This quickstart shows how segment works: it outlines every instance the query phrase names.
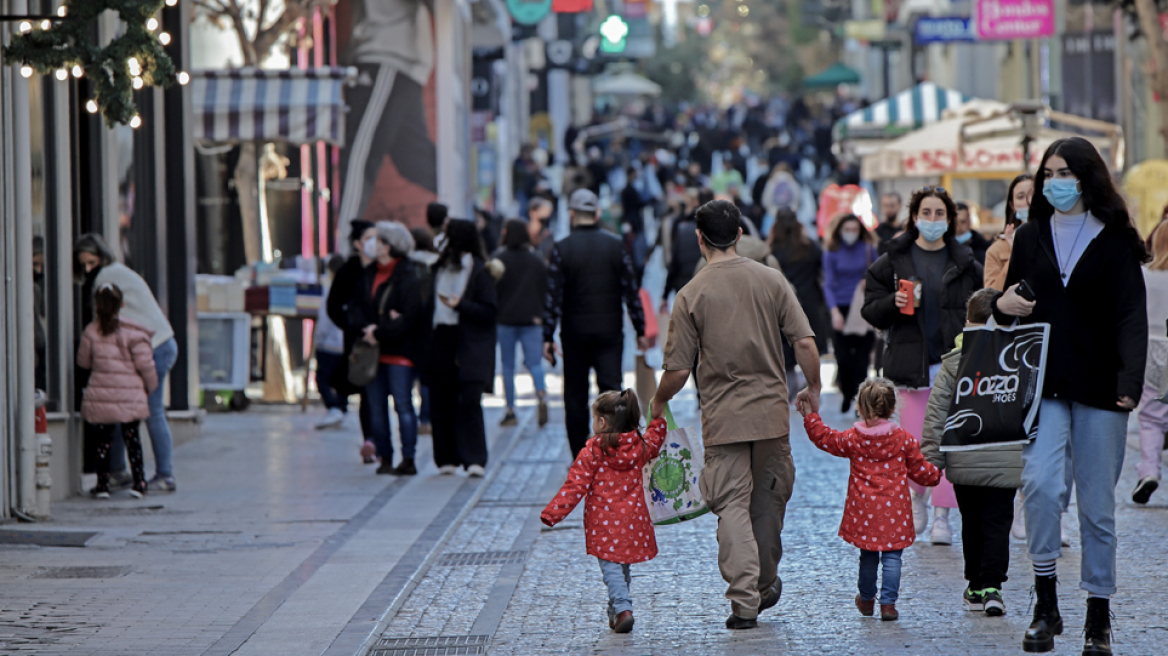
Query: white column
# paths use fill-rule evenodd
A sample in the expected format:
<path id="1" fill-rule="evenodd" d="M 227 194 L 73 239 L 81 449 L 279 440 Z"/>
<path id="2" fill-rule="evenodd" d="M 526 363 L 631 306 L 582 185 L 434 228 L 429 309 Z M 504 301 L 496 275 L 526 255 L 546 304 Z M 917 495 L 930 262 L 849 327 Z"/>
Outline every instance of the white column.
<path id="1" fill-rule="evenodd" d="M 469 165 L 470 156 L 469 143 L 469 73 L 471 68 L 470 37 L 471 14 L 467 0 L 438 0 L 434 5 L 436 64 L 437 137 L 438 199 L 450 207 L 452 216 L 470 218 L 472 213 L 472 201 Z"/>

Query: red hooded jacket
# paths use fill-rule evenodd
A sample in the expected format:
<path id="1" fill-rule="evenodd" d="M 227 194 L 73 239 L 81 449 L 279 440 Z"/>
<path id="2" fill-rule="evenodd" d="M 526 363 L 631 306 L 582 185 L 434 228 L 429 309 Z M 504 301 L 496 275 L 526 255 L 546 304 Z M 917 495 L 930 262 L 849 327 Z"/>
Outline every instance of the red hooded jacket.
<path id="1" fill-rule="evenodd" d="M 872 428 L 858 421 L 851 430 L 839 432 L 827 427 L 816 412 L 805 417 L 804 422 L 809 438 L 823 451 L 850 459 L 851 465 L 846 504 L 839 531 L 840 538 L 861 549 L 872 551 L 896 551 L 910 546 L 916 540 L 908 484 L 909 479 L 923 486 L 936 486 L 941 478 L 940 470 L 925 460 L 915 439 L 897 424 L 884 420 Z"/>
<path id="2" fill-rule="evenodd" d="M 622 434 L 617 448 L 605 453 L 596 436 L 591 438 L 575 460 L 561 489 L 541 514 L 541 521 L 551 527 L 564 519 L 586 495 L 584 522 L 587 553 L 606 561 L 629 564 L 651 560 L 657 553 L 654 530 L 648 513 L 643 485 L 643 466 L 658 456 L 667 431 L 665 419 L 658 418 L 649 424 L 643 439 L 637 431 Z"/>

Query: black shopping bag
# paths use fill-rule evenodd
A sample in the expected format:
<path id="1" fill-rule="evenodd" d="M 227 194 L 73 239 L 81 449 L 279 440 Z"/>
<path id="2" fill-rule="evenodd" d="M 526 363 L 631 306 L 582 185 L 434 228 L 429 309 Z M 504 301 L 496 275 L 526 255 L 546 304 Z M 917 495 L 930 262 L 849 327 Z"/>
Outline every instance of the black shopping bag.
<path id="1" fill-rule="evenodd" d="M 941 451 L 963 451 L 995 446 L 1027 443 L 1033 437 L 1041 398 L 1049 340 L 1049 324 L 1034 324 L 1006 327 L 991 324 L 984 327 L 965 328 L 962 353 L 941 445 Z"/>

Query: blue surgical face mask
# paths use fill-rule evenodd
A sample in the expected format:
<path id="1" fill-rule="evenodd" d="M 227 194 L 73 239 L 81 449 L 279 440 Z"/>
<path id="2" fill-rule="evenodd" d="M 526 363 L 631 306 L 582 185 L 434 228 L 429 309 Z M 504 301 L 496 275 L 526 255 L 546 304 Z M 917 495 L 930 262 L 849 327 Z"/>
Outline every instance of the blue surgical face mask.
<path id="1" fill-rule="evenodd" d="M 1019 221 L 1024 223 L 1028 221 L 1029 213 L 1029 208 L 1022 208 L 1015 211 L 1015 218 Z"/>
<path id="2" fill-rule="evenodd" d="M 1043 195 L 1058 211 L 1065 212 L 1071 210 L 1078 202 L 1081 196 L 1079 181 L 1072 178 L 1046 179 L 1043 188 Z"/>
<path id="3" fill-rule="evenodd" d="M 934 242 L 942 238 L 948 230 L 948 222 L 943 220 L 932 221 L 926 220 L 917 220 L 916 225 L 921 235 L 928 242 Z"/>
<path id="4" fill-rule="evenodd" d="M 964 234 L 954 236 L 958 244 L 964 244 L 970 241 L 973 235 L 972 231 Z"/>

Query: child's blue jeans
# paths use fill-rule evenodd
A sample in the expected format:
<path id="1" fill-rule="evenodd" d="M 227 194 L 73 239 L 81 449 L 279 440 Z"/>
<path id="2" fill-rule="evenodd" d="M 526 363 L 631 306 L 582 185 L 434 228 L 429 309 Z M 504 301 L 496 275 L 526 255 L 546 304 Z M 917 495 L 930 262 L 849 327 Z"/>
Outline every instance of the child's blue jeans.
<path id="1" fill-rule="evenodd" d="M 880 590 L 879 603 L 883 605 L 893 604 L 897 601 L 901 575 L 902 557 L 902 550 L 879 552 L 875 551 L 861 550 L 860 561 L 858 587 L 861 599 L 868 601 L 875 599 L 877 595 L 877 570 L 882 561 L 882 584 Z"/>
<path id="2" fill-rule="evenodd" d="M 622 612 L 629 611 L 633 609 L 629 591 L 631 583 L 630 566 L 626 564 L 615 563 L 598 558 L 599 563 L 603 578 L 608 590 L 609 600 L 608 611 L 610 619 Z"/>

